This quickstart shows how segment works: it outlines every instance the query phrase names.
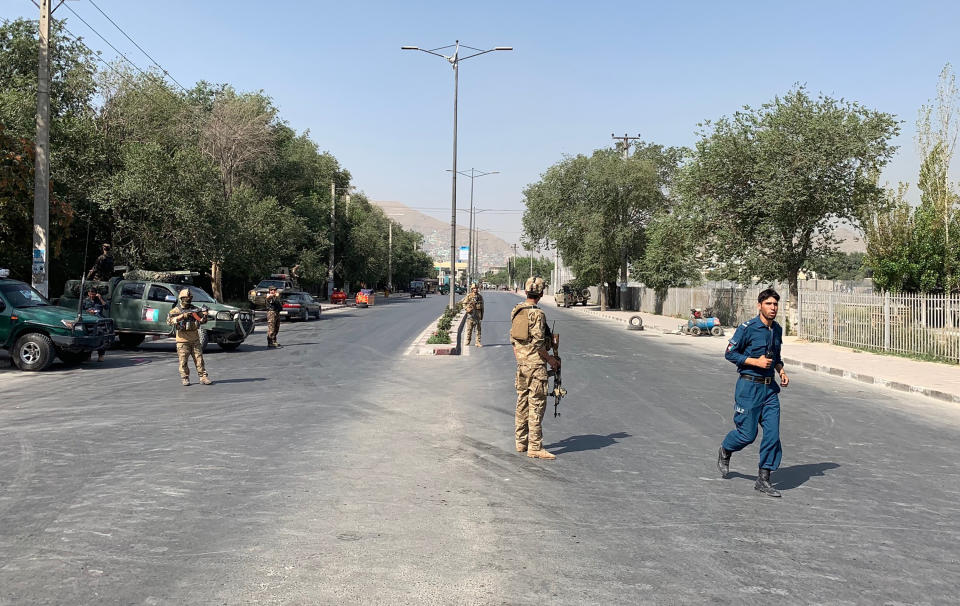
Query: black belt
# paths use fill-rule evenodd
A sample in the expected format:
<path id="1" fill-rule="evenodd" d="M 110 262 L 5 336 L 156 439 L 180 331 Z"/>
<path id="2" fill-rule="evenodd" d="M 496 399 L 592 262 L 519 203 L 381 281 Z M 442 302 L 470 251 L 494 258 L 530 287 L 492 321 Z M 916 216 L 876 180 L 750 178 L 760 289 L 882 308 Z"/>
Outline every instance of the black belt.
<path id="1" fill-rule="evenodd" d="M 775 378 L 771 376 L 765 377 L 761 377 L 752 375 L 744 374 L 740 374 L 740 378 L 744 379 L 751 382 L 764 384 L 768 385 L 772 383 Z"/>

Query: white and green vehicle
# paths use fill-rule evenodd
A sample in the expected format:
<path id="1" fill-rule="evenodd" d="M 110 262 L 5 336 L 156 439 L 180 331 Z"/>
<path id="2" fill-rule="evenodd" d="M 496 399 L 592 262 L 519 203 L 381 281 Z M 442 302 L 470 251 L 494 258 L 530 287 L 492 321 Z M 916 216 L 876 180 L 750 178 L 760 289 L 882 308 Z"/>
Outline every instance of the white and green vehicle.
<path id="1" fill-rule="evenodd" d="M 209 321 L 202 326 L 200 333 L 201 342 L 204 347 L 210 342 L 215 342 L 224 350 L 235 350 L 254 330 L 254 317 L 251 311 L 218 303 L 199 286 L 144 279 L 126 279 L 114 278 L 107 282 L 84 282 L 84 290 L 95 287 L 106 302 L 105 315 L 113 320 L 120 344 L 126 347 L 137 347 L 148 337 L 164 337 L 173 336 L 173 327 L 167 323 L 168 312 L 176 304 L 178 292 L 183 289 L 190 289 L 194 306 L 209 308 Z M 59 304 L 66 307 L 76 307 L 80 286 L 80 280 L 69 280 Z"/>

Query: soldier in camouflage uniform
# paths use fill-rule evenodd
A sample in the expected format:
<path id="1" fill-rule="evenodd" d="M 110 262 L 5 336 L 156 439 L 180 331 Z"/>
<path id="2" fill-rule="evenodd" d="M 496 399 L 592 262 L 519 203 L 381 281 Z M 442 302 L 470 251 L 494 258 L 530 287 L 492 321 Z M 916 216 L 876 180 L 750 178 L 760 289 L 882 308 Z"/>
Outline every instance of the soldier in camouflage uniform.
<path id="1" fill-rule="evenodd" d="M 471 287 L 471 293 L 464 300 L 464 309 L 467 315 L 466 326 L 466 346 L 470 345 L 474 328 L 476 328 L 476 347 L 482 347 L 481 338 L 482 321 L 484 312 L 484 303 L 483 298 L 479 291 L 478 285 L 475 282 Z"/>
<path id="2" fill-rule="evenodd" d="M 267 317 L 268 328 L 267 333 L 267 344 L 268 348 L 276 348 L 280 346 L 277 340 L 277 336 L 279 331 L 280 317 L 280 313 L 282 310 L 282 301 L 275 286 L 271 286 L 266 297 Z"/>
<path id="3" fill-rule="evenodd" d="M 543 293 L 544 283 L 542 279 L 530 277 L 524 287 L 528 299 L 515 307 L 511 313 L 511 339 L 517 364 L 515 387 L 518 393 L 515 430 L 517 452 L 527 451 L 527 457 L 550 460 L 555 459 L 555 455 L 542 448 L 542 431 L 541 424 L 546 405 L 548 376 L 545 363 L 555 370 L 559 361 L 549 353 L 548 349 L 551 345 L 545 314 L 537 305 Z"/>
<path id="4" fill-rule="evenodd" d="M 179 292 L 177 305 L 172 308 L 168 314 L 167 323 L 176 327 L 176 344 L 179 361 L 179 367 L 183 386 L 190 386 L 188 361 L 192 356 L 201 383 L 205 385 L 211 384 L 206 371 L 203 356 L 202 346 L 200 338 L 200 324 L 207 323 L 207 311 L 200 312 L 192 306 L 192 295 L 189 289 L 185 288 Z M 200 320 L 196 319 L 195 314 L 199 314 Z"/>

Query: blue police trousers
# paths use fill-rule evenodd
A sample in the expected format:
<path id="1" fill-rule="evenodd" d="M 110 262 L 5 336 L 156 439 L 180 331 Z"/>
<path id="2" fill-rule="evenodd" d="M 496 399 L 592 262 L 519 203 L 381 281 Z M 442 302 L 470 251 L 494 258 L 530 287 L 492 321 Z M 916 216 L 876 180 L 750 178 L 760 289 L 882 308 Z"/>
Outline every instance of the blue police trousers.
<path id="1" fill-rule="evenodd" d="M 724 449 L 731 452 L 739 451 L 756 440 L 759 426 L 763 431 L 759 452 L 759 469 L 777 470 L 781 461 L 782 451 L 779 433 L 780 413 L 779 386 L 775 381 L 768 384 L 756 383 L 740 378 L 737 382 L 735 392 L 735 408 L 734 421 L 736 428 L 727 434 L 722 443 Z"/>

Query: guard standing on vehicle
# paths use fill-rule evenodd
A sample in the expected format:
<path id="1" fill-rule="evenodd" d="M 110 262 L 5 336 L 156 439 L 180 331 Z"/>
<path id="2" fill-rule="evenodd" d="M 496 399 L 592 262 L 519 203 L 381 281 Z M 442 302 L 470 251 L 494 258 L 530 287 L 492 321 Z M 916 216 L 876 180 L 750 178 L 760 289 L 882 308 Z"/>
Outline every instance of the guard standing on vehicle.
<path id="1" fill-rule="evenodd" d="M 473 330 L 476 329 L 476 347 L 482 347 L 481 338 L 482 322 L 484 311 L 484 301 L 477 284 L 473 283 L 471 287 L 471 293 L 467 295 L 464 300 L 464 310 L 467 315 L 466 326 L 466 344 L 468 347 L 471 343 Z"/>
<path id="2" fill-rule="evenodd" d="M 87 294 L 87 298 L 83 299 L 82 306 L 83 311 L 97 317 L 103 317 L 103 309 L 107 305 L 95 287 L 90 287 Z M 105 347 L 97 350 L 98 355 L 97 362 L 103 362 L 105 354 Z"/>
<path id="3" fill-rule="evenodd" d="M 206 309 L 195 308 L 192 304 L 192 295 L 189 289 L 184 289 L 179 292 L 177 305 L 172 308 L 168 314 L 168 324 L 175 326 L 176 336 L 176 344 L 179 361 L 180 375 L 184 386 L 190 386 L 188 361 L 192 357 L 201 383 L 208 386 L 212 383 L 208 377 L 203 358 L 202 344 L 200 337 L 200 325 L 206 323 L 208 318 Z"/>
<path id="4" fill-rule="evenodd" d="M 512 309 L 510 334 L 517 365 L 515 385 L 518 394 L 515 421 L 515 436 L 517 452 L 527 452 L 527 457 L 550 460 L 555 459 L 555 455 L 542 448 L 542 420 L 546 406 L 548 376 L 545 363 L 555 370 L 559 364 L 558 360 L 548 352 L 551 342 L 544 312 L 536 306 L 545 291 L 543 279 L 531 277 L 525 283 L 526 300 Z"/>
<path id="5" fill-rule="evenodd" d="M 275 286 L 270 286 L 266 299 L 268 331 L 267 332 L 267 347 L 272 348 L 280 347 L 277 339 L 277 335 L 279 331 L 280 315 L 282 308 L 282 302 Z"/>
<path id="6" fill-rule="evenodd" d="M 781 358 L 782 329 L 775 320 L 778 310 L 780 296 L 774 289 L 766 289 L 758 295 L 758 316 L 740 325 L 726 347 L 726 359 L 737 365 L 739 376 L 735 390 L 734 429 L 726 435 L 719 449 L 717 465 L 722 478 L 727 477 L 731 455 L 755 441 L 760 427 L 763 433 L 759 450 L 759 467 L 755 490 L 772 497 L 781 497 L 770 481 L 771 472 L 779 468 L 782 456 L 782 450 L 779 433 L 780 411 L 779 391 L 790 383 Z M 779 386 L 774 374 L 779 374 Z"/>
<path id="7" fill-rule="evenodd" d="M 111 245 L 105 242 L 102 246 L 102 251 L 101 255 L 97 257 L 93 266 L 88 272 L 87 277 L 88 280 L 103 281 L 109 280 L 112 276 L 114 269 L 114 260 L 111 252 Z"/>

